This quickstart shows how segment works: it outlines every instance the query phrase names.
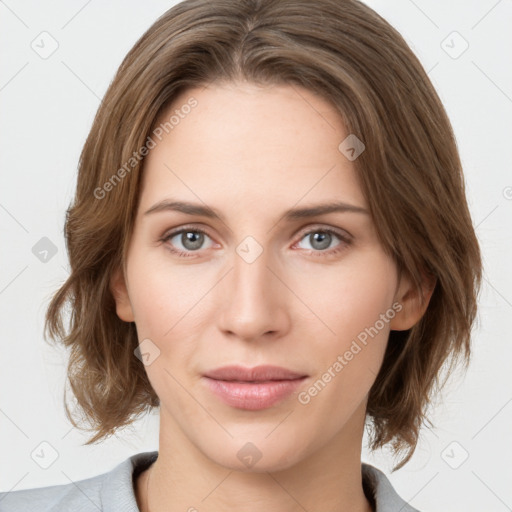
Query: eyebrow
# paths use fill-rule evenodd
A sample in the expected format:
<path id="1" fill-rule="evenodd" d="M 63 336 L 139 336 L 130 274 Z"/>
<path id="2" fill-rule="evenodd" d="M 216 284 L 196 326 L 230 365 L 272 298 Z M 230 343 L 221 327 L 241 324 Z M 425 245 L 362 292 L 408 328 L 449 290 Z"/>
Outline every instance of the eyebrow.
<path id="1" fill-rule="evenodd" d="M 293 208 L 285 211 L 282 217 L 287 221 L 289 221 L 318 216 L 325 214 L 336 212 L 351 212 L 356 213 L 369 214 L 368 210 L 362 207 L 342 202 L 330 202 L 299 208 Z M 146 215 L 158 212 L 169 211 L 178 211 L 186 214 L 218 219 L 224 222 L 225 220 L 223 215 L 215 209 L 201 204 L 182 201 L 176 201 L 169 199 L 165 199 L 151 206 L 143 215 Z"/>

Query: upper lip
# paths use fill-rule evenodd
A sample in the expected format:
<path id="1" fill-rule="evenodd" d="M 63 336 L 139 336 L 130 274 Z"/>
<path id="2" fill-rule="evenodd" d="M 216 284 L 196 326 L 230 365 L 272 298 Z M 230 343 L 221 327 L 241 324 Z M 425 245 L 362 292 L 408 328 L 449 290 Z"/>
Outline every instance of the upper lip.
<path id="1" fill-rule="evenodd" d="M 306 376 L 305 374 L 296 372 L 282 367 L 267 365 L 263 365 L 251 368 L 248 368 L 236 365 L 231 365 L 214 369 L 209 371 L 204 374 L 205 376 L 216 380 L 237 381 L 258 381 L 281 380 L 289 380 L 301 378 Z"/>

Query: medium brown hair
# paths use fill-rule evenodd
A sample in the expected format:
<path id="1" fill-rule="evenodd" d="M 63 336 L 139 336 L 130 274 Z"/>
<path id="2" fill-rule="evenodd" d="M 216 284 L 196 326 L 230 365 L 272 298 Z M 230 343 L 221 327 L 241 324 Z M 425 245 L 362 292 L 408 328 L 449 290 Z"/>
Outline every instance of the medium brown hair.
<path id="1" fill-rule="evenodd" d="M 446 362 L 469 361 L 471 328 L 476 315 L 476 303 L 481 277 L 481 257 L 466 200 L 461 164 L 452 128 L 443 106 L 423 67 L 399 33 L 373 10 L 357 0 L 185 0 L 167 11 L 149 28 L 125 57 L 102 101 L 80 157 L 76 195 L 66 214 L 65 235 L 72 273 L 50 302 L 44 331 L 71 349 L 67 375 L 81 414 L 96 433 L 86 444 L 93 443 L 132 423 L 139 415 L 160 404 L 141 362 L 134 354 L 138 342 L 135 324 L 119 320 L 108 281 L 116 269 L 123 268 L 138 202 L 144 160 L 138 152 L 147 144 L 156 121 L 181 91 L 215 82 L 244 80 L 261 85 L 295 85 L 304 87 L 329 101 L 339 112 L 347 130 L 363 141 L 366 149 L 353 161 L 383 248 L 394 258 L 399 271 L 411 278 L 419 290 L 426 274 L 435 278 L 435 287 L 424 317 L 409 331 L 391 331 L 383 364 L 370 391 L 367 406 L 372 450 L 390 443 L 396 455 L 404 451 L 407 455 L 395 469 L 411 459 L 433 393 L 441 387 L 441 372 Z M 66 304 L 70 305 L 69 327 L 62 325 Z M 74 426 L 78 426 L 69 410 L 64 392 L 66 414 Z"/>

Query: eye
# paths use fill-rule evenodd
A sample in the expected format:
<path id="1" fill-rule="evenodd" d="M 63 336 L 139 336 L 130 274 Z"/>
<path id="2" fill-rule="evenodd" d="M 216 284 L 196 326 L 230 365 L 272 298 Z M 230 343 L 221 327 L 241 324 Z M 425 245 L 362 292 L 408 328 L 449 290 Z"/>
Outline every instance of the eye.
<path id="1" fill-rule="evenodd" d="M 331 228 L 315 228 L 304 233 L 300 241 L 305 240 L 309 243 L 310 248 L 306 247 L 305 249 L 310 251 L 313 255 L 318 256 L 335 254 L 347 248 L 351 242 L 351 238 L 348 234 L 340 232 Z M 337 239 L 341 242 L 337 244 L 335 242 L 333 247 L 333 243 Z M 299 241 L 296 245 L 301 243 Z"/>
<path id="2" fill-rule="evenodd" d="M 299 245 L 302 240 L 308 241 L 311 248 L 307 248 L 300 247 L 315 256 L 322 256 L 333 255 L 347 248 L 352 243 L 352 238 L 348 233 L 339 231 L 332 228 L 326 228 L 325 227 L 312 229 L 303 233 L 301 239 L 294 245 Z M 205 239 L 211 239 L 204 229 L 196 227 L 184 227 L 166 234 L 159 240 L 166 244 L 166 248 L 171 252 L 181 257 L 194 257 L 200 250 L 211 248 L 214 244 L 204 247 Z M 339 243 L 335 244 L 337 238 Z"/>
<path id="3" fill-rule="evenodd" d="M 166 243 L 168 249 L 172 252 L 177 254 L 182 257 L 188 257 L 193 256 L 189 253 L 197 252 L 202 249 L 208 248 L 203 246 L 206 238 L 210 238 L 205 231 L 197 227 L 191 228 L 184 227 L 165 235 L 159 241 Z M 174 242 L 173 239 L 177 239 Z"/>

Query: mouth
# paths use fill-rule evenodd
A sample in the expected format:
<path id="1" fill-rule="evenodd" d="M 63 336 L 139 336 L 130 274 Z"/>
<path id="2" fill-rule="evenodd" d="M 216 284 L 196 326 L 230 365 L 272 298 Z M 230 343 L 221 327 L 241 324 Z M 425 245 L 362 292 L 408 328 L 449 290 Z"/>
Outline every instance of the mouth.
<path id="1" fill-rule="evenodd" d="M 267 365 L 253 368 L 246 368 L 239 366 L 227 366 L 210 371 L 203 375 L 203 379 L 209 391 L 215 395 L 224 403 L 235 408 L 255 411 L 272 407 L 291 395 L 309 375 L 279 367 Z"/>
<path id="2" fill-rule="evenodd" d="M 247 368 L 236 365 L 231 365 L 218 368 L 205 373 L 205 377 L 217 380 L 228 381 L 253 382 L 285 380 L 292 380 L 302 378 L 307 376 L 306 374 L 290 370 L 283 367 L 268 365 L 263 365 L 252 368 Z"/>

